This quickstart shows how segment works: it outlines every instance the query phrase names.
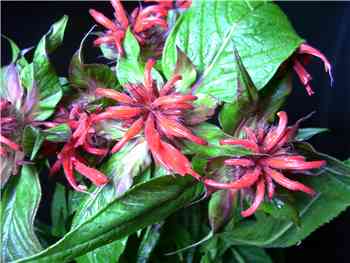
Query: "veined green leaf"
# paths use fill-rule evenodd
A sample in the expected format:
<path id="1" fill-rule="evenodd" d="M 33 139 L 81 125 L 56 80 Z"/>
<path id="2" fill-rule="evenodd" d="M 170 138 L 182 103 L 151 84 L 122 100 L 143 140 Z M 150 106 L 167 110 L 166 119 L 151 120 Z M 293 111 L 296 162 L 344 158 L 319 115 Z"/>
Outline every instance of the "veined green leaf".
<path id="1" fill-rule="evenodd" d="M 41 190 L 37 172 L 33 166 L 25 165 L 22 168 L 21 173 L 12 179 L 6 186 L 1 199 L 1 235 L 2 259 L 7 262 L 30 256 L 42 250 L 41 246 L 34 232 L 33 226 L 34 220 L 39 204 L 41 196 Z"/>
<path id="2" fill-rule="evenodd" d="M 128 83 L 144 83 L 144 65 L 140 58 L 140 47 L 136 39 L 129 28 L 126 33 L 123 45 L 125 52 L 125 57 L 119 59 L 117 64 L 116 71 L 117 77 L 121 85 Z M 154 67 L 152 70 L 152 76 L 154 80 L 156 80 L 158 88 L 163 86 L 163 80 L 161 76 L 157 70 Z"/>
<path id="3" fill-rule="evenodd" d="M 160 224 L 155 224 L 151 226 L 147 227 L 147 228 L 144 234 L 137 253 L 137 263 L 145 263 L 149 262 L 149 259 L 154 249 L 157 244 L 160 237 L 160 231 L 162 227 L 163 223 L 158 223 Z"/>
<path id="4" fill-rule="evenodd" d="M 68 19 L 68 17 L 64 16 L 57 22 L 53 24 L 49 31 L 40 41 L 35 51 L 33 61 L 33 69 L 35 82 L 39 92 L 39 102 L 37 111 L 35 113 L 35 120 L 44 120 L 48 118 L 53 112 L 57 104 L 60 100 L 62 96 L 62 91 L 60 82 L 58 77 L 54 69 L 49 60 L 49 54 L 53 52 L 62 42 L 64 33 Z"/>
<path id="5" fill-rule="evenodd" d="M 329 131 L 327 128 L 301 128 L 303 129 L 298 129 L 298 132 L 295 138 L 295 140 L 300 141 L 304 141 L 309 139 L 316 135 Z"/>
<path id="6" fill-rule="evenodd" d="M 68 210 L 66 196 L 66 188 L 62 185 L 58 183 L 56 185 L 52 203 L 51 208 L 52 235 L 55 236 L 63 236 L 66 232 L 66 227 L 65 223 L 68 216 Z"/>
<path id="7" fill-rule="evenodd" d="M 172 213 L 190 203 L 195 199 L 202 195 L 203 189 L 202 185 L 194 181 L 194 179 L 189 177 L 180 177 L 164 176 L 149 181 L 136 186 L 117 199 L 114 200 L 96 214 L 75 227 L 59 241 L 42 252 L 17 262 L 67 262 L 96 248 L 102 246 L 129 235 L 144 227 L 162 220 Z"/>
<path id="8" fill-rule="evenodd" d="M 184 152 L 187 154 L 198 154 L 204 156 L 210 157 L 225 156 L 231 156 L 246 155 L 251 152 L 241 147 L 236 147 L 224 145 L 220 145 L 220 139 L 230 138 L 230 135 L 226 134 L 218 127 L 212 124 L 208 123 L 203 123 L 199 125 L 192 128 L 193 132 L 198 136 L 208 141 L 208 146 L 199 145 L 189 141 L 184 141 Z"/>
<path id="9" fill-rule="evenodd" d="M 71 131 L 70 127 L 66 124 L 60 124 L 56 126 L 55 127 L 44 130 L 42 132 L 44 135 L 46 140 L 54 142 L 64 142 L 68 141 L 68 140 L 71 135 Z"/>
<path id="10" fill-rule="evenodd" d="M 231 102 L 235 97 L 237 89 L 237 77 L 233 49 L 236 47 L 255 85 L 259 89 L 263 88 L 273 76 L 281 64 L 288 59 L 303 41 L 294 31 L 287 18 L 276 4 L 268 1 L 206 1 L 198 0 L 193 2 L 191 8 L 185 12 L 177 22 L 167 39 L 163 53 L 162 61 L 164 74 L 168 79 L 174 70 L 176 62 L 176 46 L 185 52 L 202 76 L 196 84 L 196 93 L 210 94 L 225 102 Z"/>
<path id="11" fill-rule="evenodd" d="M 31 126 L 26 126 L 23 131 L 22 139 L 22 143 L 23 149 L 26 154 L 26 155 L 30 156 L 30 160 L 33 160 L 38 152 L 44 140 L 44 136 L 40 131 L 40 130 Z"/>

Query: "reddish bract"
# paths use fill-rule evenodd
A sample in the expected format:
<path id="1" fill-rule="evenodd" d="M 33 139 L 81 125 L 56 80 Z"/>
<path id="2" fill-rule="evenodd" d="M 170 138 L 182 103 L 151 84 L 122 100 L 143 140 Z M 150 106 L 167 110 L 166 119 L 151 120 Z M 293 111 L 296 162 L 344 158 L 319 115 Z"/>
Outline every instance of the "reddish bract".
<path id="1" fill-rule="evenodd" d="M 96 121 L 111 119 L 122 121 L 123 125 L 129 128 L 122 139 L 113 147 L 112 152 L 116 152 L 122 148 L 129 140 L 144 131 L 144 135 L 154 159 L 166 168 L 181 175 L 189 174 L 197 178 L 200 176 L 192 170 L 190 161 L 175 147 L 171 143 L 177 138 L 183 138 L 191 141 L 195 143 L 205 145 L 207 142 L 193 134 L 191 130 L 184 125 L 183 121 L 185 112 L 193 107 L 192 102 L 197 98 L 190 94 L 180 94 L 173 89 L 176 82 L 181 79 L 181 76 L 175 75 L 164 85 L 159 92 L 152 78 L 151 73 L 152 68 L 155 63 L 155 60 L 148 60 L 145 70 L 144 84 L 129 84 L 125 85 L 126 92 L 124 93 L 109 89 L 99 88 L 96 89 L 96 95 L 107 97 L 117 101 L 120 105 L 106 108 L 105 112 L 96 115 L 93 119 Z"/>
<path id="2" fill-rule="evenodd" d="M 287 127 L 287 114 L 284 112 L 278 112 L 279 120 L 278 125 L 267 129 L 260 127 L 254 130 L 245 126 L 246 139 L 230 139 L 222 140 L 220 144 L 226 144 L 240 146 L 252 151 L 253 155 L 247 156 L 240 158 L 234 158 L 225 160 L 224 164 L 239 168 L 240 174 L 238 179 L 229 183 L 221 183 L 211 179 L 205 179 L 204 183 L 208 186 L 220 189 L 242 189 L 256 185 L 256 195 L 251 207 L 241 213 L 243 217 L 251 216 L 258 208 L 264 199 L 266 188 L 269 199 L 273 199 L 276 183 L 292 191 L 301 191 L 311 195 L 315 193 L 312 189 L 298 182 L 285 177 L 280 171 L 283 170 L 297 171 L 301 172 L 312 169 L 320 168 L 326 164 L 326 161 L 306 161 L 304 157 L 290 150 L 288 143 L 295 137 L 298 123 L 295 126 Z"/>
<path id="3" fill-rule="evenodd" d="M 9 149 L 15 151 L 20 151 L 21 147 L 16 143 L 10 139 L 9 139 L 17 128 L 17 121 L 15 117 L 11 116 L 11 108 L 10 110 L 11 103 L 3 99 L 0 99 L 0 156 L 5 156 Z"/>

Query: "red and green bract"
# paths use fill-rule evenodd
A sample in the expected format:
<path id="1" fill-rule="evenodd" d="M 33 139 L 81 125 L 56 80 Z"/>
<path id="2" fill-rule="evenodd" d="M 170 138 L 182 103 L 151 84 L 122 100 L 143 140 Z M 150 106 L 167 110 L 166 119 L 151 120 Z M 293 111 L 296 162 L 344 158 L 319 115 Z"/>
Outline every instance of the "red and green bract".
<path id="1" fill-rule="evenodd" d="M 283 111 L 278 113 L 279 119 L 278 126 L 269 127 L 259 126 L 254 130 L 248 127 L 244 128 L 246 139 L 227 139 L 221 140 L 221 144 L 237 145 L 245 148 L 251 151 L 252 155 L 239 158 L 233 158 L 225 160 L 225 164 L 234 167 L 234 181 L 227 183 L 221 183 L 211 179 L 205 179 L 204 183 L 208 186 L 220 189 L 242 189 L 254 186 L 256 187 L 255 199 L 249 208 L 241 213 L 243 217 L 252 216 L 263 201 L 266 193 L 269 199 L 272 199 L 275 193 L 275 185 L 276 183 L 283 187 L 293 191 L 301 191 L 311 195 L 315 194 L 314 190 L 299 182 L 290 179 L 282 174 L 282 170 L 297 172 L 301 173 L 308 170 L 322 167 L 327 163 L 323 160 L 319 161 L 306 161 L 304 157 L 291 150 L 290 143 L 295 137 L 298 128 L 298 124 L 287 128 L 287 114 Z"/>

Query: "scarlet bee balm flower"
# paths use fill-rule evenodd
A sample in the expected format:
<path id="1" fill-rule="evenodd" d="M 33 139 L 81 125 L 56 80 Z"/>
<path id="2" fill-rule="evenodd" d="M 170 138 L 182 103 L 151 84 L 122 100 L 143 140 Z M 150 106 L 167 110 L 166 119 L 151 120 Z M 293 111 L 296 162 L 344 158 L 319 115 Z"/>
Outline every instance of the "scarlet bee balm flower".
<path id="1" fill-rule="evenodd" d="M 167 23 L 166 19 L 170 6 L 161 4 L 149 6 L 145 8 L 136 8 L 131 14 L 129 18 L 119 0 L 111 0 L 111 3 L 114 9 L 114 14 L 115 20 L 113 21 L 108 18 L 101 13 L 93 9 L 89 10 L 90 14 L 95 20 L 98 23 L 106 28 L 107 30 L 104 35 L 98 38 L 94 41 L 95 45 L 107 44 L 111 44 L 115 46 L 118 53 L 122 56 L 125 54 L 122 46 L 122 41 L 129 26 L 141 45 L 145 44 L 145 43 L 152 33 L 148 34 L 147 32 L 154 27 L 159 27 L 165 30 L 167 29 Z"/>
<path id="2" fill-rule="evenodd" d="M 184 125 L 183 121 L 185 112 L 194 108 L 192 102 L 197 98 L 190 94 L 180 94 L 174 90 L 174 86 L 177 81 L 181 79 L 181 75 L 175 75 L 159 90 L 157 89 L 151 75 L 151 70 L 156 61 L 149 59 L 146 64 L 143 84 L 129 84 L 125 85 L 126 92 L 122 93 L 111 89 L 97 88 L 96 95 L 107 97 L 119 102 L 119 106 L 112 106 L 107 108 L 105 112 L 96 115 L 94 121 L 112 119 L 121 121 L 125 126 L 129 127 L 123 138 L 113 147 L 112 152 L 116 152 L 123 147 L 125 143 L 139 134 L 144 130 L 144 135 L 154 159 L 167 169 L 181 175 L 190 174 L 199 180 L 199 175 L 191 169 L 191 164 L 187 158 L 175 147 L 171 143 L 177 138 L 183 138 L 205 146 L 207 142 L 193 134 L 191 130 Z"/>
<path id="3" fill-rule="evenodd" d="M 287 127 L 287 114 L 282 111 L 277 114 L 279 117 L 279 122 L 277 127 L 272 127 L 267 130 L 261 127 L 254 130 L 248 127 L 244 128 L 246 135 L 246 139 L 226 139 L 221 141 L 221 144 L 236 145 L 241 146 L 251 151 L 253 155 L 240 158 L 235 158 L 224 160 L 225 165 L 233 166 L 238 172 L 238 179 L 229 183 L 221 183 L 211 179 L 205 179 L 204 183 L 208 186 L 218 189 L 243 189 L 251 187 L 255 185 L 256 189 L 255 199 L 249 208 L 241 213 L 243 217 L 252 216 L 264 200 L 266 190 L 269 199 L 273 198 L 275 191 L 275 185 L 276 183 L 283 187 L 293 191 L 301 191 L 311 195 L 315 194 L 314 190 L 308 187 L 303 184 L 288 178 L 282 174 L 281 170 L 303 172 L 311 169 L 320 168 L 326 164 L 324 160 L 318 161 L 306 161 L 304 157 L 290 150 L 288 146 L 289 142 L 295 137 L 297 129 L 297 124 L 291 127 Z"/>
<path id="4" fill-rule="evenodd" d="M 94 119 L 95 114 L 89 114 L 81 109 L 79 106 L 73 106 L 67 120 L 61 117 L 56 119 L 57 123 L 64 122 L 68 124 L 73 131 L 72 135 L 68 142 L 67 141 L 58 155 L 58 159 L 52 167 L 49 174 L 51 175 L 59 171 L 60 167 L 63 167 L 65 175 L 70 185 L 77 191 L 83 192 L 86 190 L 85 186 L 78 184 L 74 176 L 74 169 L 98 186 L 105 185 L 108 181 L 108 177 L 96 169 L 89 167 L 85 159 L 78 153 L 78 149 L 81 148 L 92 155 L 103 156 L 108 153 L 108 149 L 98 148 L 94 147 L 91 143 L 91 138 L 95 133 L 93 125 L 95 124 Z"/>

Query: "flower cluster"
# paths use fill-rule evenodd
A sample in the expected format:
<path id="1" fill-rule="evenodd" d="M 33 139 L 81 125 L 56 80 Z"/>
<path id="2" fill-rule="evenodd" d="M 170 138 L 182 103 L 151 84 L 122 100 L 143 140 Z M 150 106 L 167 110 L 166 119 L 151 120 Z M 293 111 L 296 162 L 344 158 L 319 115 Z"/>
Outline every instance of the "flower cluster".
<path id="1" fill-rule="evenodd" d="M 98 114 L 94 117 L 94 121 L 98 121 L 111 119 L 121 121 L 125 127 L 129 128 L 122 139 L 113 147 L 112 152 L 116 152 L 124 146 L 126 142 L 138 135 L 143 131 L 150 150 L 155 160 L 166 168 L 181 175 L 189 174 L 198 179 L 199 175 L 192 170 L 190 161 L 172 144 L 176 144 L 176 138 L 183 138 L 204 146 L 207 142 L 193 134 L 191 130 L 184 125 L 184 117 L 186 111 L 193 109 L 192 102 L 197 98 L 191 94 L 181 94 L 176 91 L 174 86 L 177 81 L 181 79 L 181 75 L 174 75 L 159 91 L 152 78 L 151 72 L 156 60 L 149 59 L 146 64 L 143 84 L 129 84 L 123 85 L 127 92 L 119 92 L 111 89 L 97 88 L 95 94 L 110 98 L 118 102 L 118 106 L 113 106 L 109 107 L 102 113 Z"/>
<path id="2" fill-rule="evenodd" d="M 119 0 L 111 0 L 111 3 L 114 9 L 114 16 L 115 20 L 113 21 L 108 18 L 101 13 L 93 9 L 89 10 L 90 14 L 96 22 L 103 26 L 107 29 L 103 36 L 97 38 L 94 42 L 95 45 L 110 44 L 116 48 L 118 53 L 122 56 L 124 55 L 122 44 L 126 32 L 129 27 L 141 45 L 146 45 L 153 42 L 154 38 L 157 38 L 161 43 L 161 34 L 164 34 L 167 29 L 167 16 L 170 9 L 177 8 L 187 8 L 191 5 L 191 1 L 176 1 L 175 4 L 171 1 L 158 1 L 159 4 L 149 6 L 144 8 L 142 7 L 137 8 L 131 13 L 130 17 L 128 16 Z M 161 28 L 161 33 L 157 30 Z"/>
<path id="3" fill-rule="evenodd" d="M 218 182 L 212 179 L 205 179 L 204 183 L 208 186 L 218 189 L 226 189 L 237 190 L 244 189 L 255 186 L 256 190 L 255 198 L 250 207 L 241 213 L 243 217 L 252 216 L 264 200 L 266 190 L 269 199 L 274 198 L 275 188 L 276 184 L 293 191 L 301 191 L 311 195 L 315 194 L 314 190 L 308 187 L 303 184 L 288 178 L 282 174 L 281 170 L 303 173 L 308 170 L 313 169 L 320 168 L 326 164 L 324 160 L 318 161 L 306 161 L 304 156 L 298 154 L 290 148 L 290 143 L 295 137 L 298 126 L 298 122 L 293 126 L 287 127 L 288 118 L 286 113 L 282 111 L 277 114 L 279 118 L 278 126 L 265 127 L 261 124 L 258 128 L 254 130 L 248 127 L 244 128 L 246 139 L 225 139 L 220 142 L 223 144 L 241 146 L 251 151 L 252 155 L 239 158 L 233 158 L 225 160 L 225 164 L 233 167 L 233 182 L 225 183 Z"/>
<path id="4" fill-rule="evenodd" d="M 75 190 L 83 192 L 87 189 L 82 185 L 79 186 L 74 176 L 74 170 L 75 170 L 98 186 L 104 185 L 108 182 L 108 178 L 102 173 L 96 169 L 88 166 L 86 161 L 78 152 L 79 148 L 81 148 L 92 155 L 103 156 L 108 153 L 108 149 L 95 147 L 96 136 L 96 132 L 94 128 L 94 119 L 95 115 L 94 113 L 90 114 L 82 109 L 80 105 L 74 105 L 69 113 L 69 114 L 63 110 L 63 115 L 61 111 L 61 115 L 54 120 L 55 125 L 61 123 L 67 123 L 73 131 L 70 139 L 65 144 L 58 154 L 58 159 L 51 168 L 50 173 L 51 175 L 59 171 L 60 167 L 62 166 L 66 177 L 69 183 Z"/>

